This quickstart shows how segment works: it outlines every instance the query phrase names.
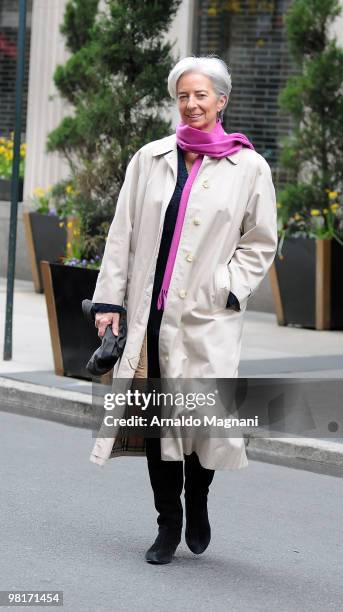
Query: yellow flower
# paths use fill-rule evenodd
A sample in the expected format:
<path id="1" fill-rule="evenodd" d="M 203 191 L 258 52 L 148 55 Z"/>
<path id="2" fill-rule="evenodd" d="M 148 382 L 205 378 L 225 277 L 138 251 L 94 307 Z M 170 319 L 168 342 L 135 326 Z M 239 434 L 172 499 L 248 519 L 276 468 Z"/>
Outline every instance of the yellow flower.
<path id="1" fill-rule="evenodd" d="M 74 190 L 73 189 L 72 185 L 67 185 L 66 189 L 66 193 L 70 194 L 73 193 Z"/>
<path id="2" fill-rule="evenodd" d="M 213 17 L 211 16 L 216 16 L 217 14 L 217 9 L 214 7 L 210 7 L 208 10 L 208 16 Z"/>
<path id="3" fill-rule="evenodd" d="M 0 137 L 0 144 L 5 144 L 6 140 L 4 137 Z"/>
<path id="4" fill-rule="evenodd" d="M 302 218 L 300 214 L 299 213 L 295 213 L 294 218 L 297 222 L 298 221 Z"/>
<path id="5" fill-rule="evenodd" d="M 328 209 L 326 208 L 324 208 L 323 211 L 324 214 L 327 214 L 328 213 Z"/>
<path id="6" fill-rule="evenodd" d="M 320 210 L 316 209 L 312 209 L 310 212 L 311 216 L 316 216 L 320 215 Z"/>
<path id="7" fill-rule="evenodd" d="M 0 146 L 0 154 L 4 154 L 6 150 L 4 146 Z"/>
<path id="8" fill-rule="evenodd" d="M 329 199 L 334 200 L 337 198 L 338 194 L 336 191 L 329 191 L 328 193 Z"/>
<path id="9" fill-rule="evenodd" d="M 59 222 L 59 226 L 60 228 L 64 227 L 64 222 Z"/>
<path id="10" fill-rule="evenodd" d="M 336 212 L 339 207 L 339 204 L 335 203 L 330 205 L 330 209 L 334 212 Z"/>
<path id="11" fill-rule="evenodd" d="M 72 244 L 69 242 L 68 241 L 67 246 L 68 249 L 71 248 Z"/>
<path id="12" fill-rule="evenodd" d="M 34 189 L 33 193 L 35 197 L 39 198 L 44 196 L 46 192 L 46 190 L 45 189 L 41 187 L 38 187 Z"/>
<path id="13" fill-rule="evenodd" d="M 73 222 L 69 221 L 67 224 L 67 227 L 70 228 L 73 226 Z"/>
<path id="14" fill-rule="evenodd" d="M 8 151 L 6 155 L 6 156 L 9 161 L 13 159 L 13 153 L 12 151 Z"/>

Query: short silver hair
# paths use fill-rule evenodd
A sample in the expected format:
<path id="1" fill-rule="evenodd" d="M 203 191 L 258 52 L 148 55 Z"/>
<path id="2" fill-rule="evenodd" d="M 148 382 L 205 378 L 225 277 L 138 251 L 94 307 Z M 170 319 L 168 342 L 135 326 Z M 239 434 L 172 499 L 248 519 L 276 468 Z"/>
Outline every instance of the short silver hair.
<path id="1" fill-rule="evenodd" d="M 177 99 L 177 83 L 181 76 L 186 73 L 199 73 L 211 79 L 215 93 L 218 97 L 222 95 L 227 96 L 227 102 L 220 113 L 221 119 L 227 105 L 232 87 L 231 76 L 228 67 L 224 61 L 214 56 L 190 56 L 182 59 L 176 64 L 170 72 L 168 78 L 168 90 L 171 97 L 175 100 Z"/>

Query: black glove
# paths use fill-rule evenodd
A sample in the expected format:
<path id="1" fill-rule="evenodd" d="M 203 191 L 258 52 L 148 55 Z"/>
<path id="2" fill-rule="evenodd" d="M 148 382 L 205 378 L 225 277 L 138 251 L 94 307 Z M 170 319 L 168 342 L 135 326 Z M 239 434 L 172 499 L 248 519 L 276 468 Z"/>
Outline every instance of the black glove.
<path id="1" fill-rule="evenodd" d="M 125 346 L 127 334 L 127 325 L 126 310 L 125 312 L 120 313 L 119 326 L 119 332 L 118 336 L 114 335 L 112 331 L 112 324 L 109 324 L 102 339 L 102 344 L 93 354 L 85 367 L 92 376 L 100 376 L 111 370 L 121 356 Z M 87 299 L 82 301 L 82 309 L 84 314 L 88 321 L 95 325 L 95 316 L 92 308 L 93 304 L 91 300 Z"/>

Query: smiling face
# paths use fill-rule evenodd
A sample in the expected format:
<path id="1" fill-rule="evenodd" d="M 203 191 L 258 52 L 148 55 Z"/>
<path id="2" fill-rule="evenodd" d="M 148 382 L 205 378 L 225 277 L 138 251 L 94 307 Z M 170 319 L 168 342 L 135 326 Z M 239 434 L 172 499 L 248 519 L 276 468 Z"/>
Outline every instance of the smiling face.
<path id="1" fill-rule="evenodd" d="M 215 127 L 217 116 L 217 112 L 223 109 L 227 100 L 226 96 L 222 95 L 218 98 L 217 94 L 215 93 L 211 79 L 203 74 L 195 73 L 186 73 L 180 77 L 177 83 L 177 100 L 178 108 L 182 122 L 192 127 L 210 132 Z"/>

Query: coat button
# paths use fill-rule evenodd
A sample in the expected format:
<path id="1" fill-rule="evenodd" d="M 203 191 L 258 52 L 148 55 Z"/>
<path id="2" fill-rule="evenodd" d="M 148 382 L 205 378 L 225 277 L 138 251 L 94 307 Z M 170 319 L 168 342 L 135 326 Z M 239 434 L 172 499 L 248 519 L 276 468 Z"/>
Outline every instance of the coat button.
<path id="1" fill-rule="evenodd" d="M 194 225 L 200 225 L 201 221 L 202 220 L 198 217 L 195 217 L 193 220 Z"/>
<path id="2" fill-rule="evenodd" d="M 186 259 L 188 262 L 192 262 L 194 258 L 193 254 L 191 253 L 189 253 L 186 258 Z"/>
<path id="3" fill-rule="evenodd" d="M 179 297 L 183 299 L 186 297 L 187 293 L 185 289 L 183 289 L 179 291 Z"/>

